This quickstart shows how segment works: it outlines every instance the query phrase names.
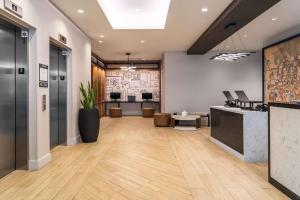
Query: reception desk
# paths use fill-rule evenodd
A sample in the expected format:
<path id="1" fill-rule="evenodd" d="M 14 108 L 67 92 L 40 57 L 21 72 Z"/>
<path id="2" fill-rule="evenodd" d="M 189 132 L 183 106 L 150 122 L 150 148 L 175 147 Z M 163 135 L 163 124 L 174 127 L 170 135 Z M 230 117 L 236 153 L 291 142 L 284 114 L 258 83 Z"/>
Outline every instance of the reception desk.
<path id="1" fill-rule="evenodd" d="M 270 103 L 269 122 L 269 182 L 287 195 L 294 200 L 300 200 L 300 129 L 300 104 Z"/>
<path id="2" fill-rule="evenodd" d="M 243 110 L 239 108 L 233 108 L 222 106 L 212 106 L 211 109 L 211 141 L 215 143 L 227 151 L 233 154 L 243 160 L 247 162 L 266 162 L 268 159 L 268 117 L 268 113 L 266 112 Z"/>

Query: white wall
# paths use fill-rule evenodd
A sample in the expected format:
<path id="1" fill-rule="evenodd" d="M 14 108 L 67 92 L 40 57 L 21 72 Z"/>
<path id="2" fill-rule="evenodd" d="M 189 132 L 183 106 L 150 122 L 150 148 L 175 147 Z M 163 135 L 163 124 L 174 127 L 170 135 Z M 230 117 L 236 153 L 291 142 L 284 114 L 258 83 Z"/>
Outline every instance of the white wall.
<path id="1" fill-rule="evenodd" d="M 216 61 L 208 59 L 216 54 L 212 53 L 209 53 L 205 55 L 188 55 L 184 52 L 166 52 L 164 55 L 164 83 L 164 87 L 162 95 L 164 95 L 163 107 L 165 112 L 180 112 L 185 109 L 189 112 L 198 112 L 202 111 L 208 112 L 211 105 L 224 105 L 225 98 L 221 91 L 226 90 L 232 91 L 241 89 L 245 91 L 249 98 L 255 100 L 262 100 L 262 70 L 261 51 L 247 58 L 245 58 L 234 62 Z"/>
<path id="2" fill-rule="evenodd" d="M 24 16 L 22 20 L 36 28 L 30 31 L 29 54 L 29 142 L 29 150 L 30 168 L 35 170 L 39 168 L 51 159 L 50 152 L 49 119 L 49 88 L 38 88 L 38 63 L 49 65 L 49 37 L 58 38 L 59 33 L 67 37 L 68 41 L 67 46 L 72 49 L 71 54 L 68 59 L 68 127 L 68 143 L 74 143 L 78 135 L 77 120 L 78 111 L 80 107 L 80 97 L 78 88 L 81 81 L 85 82 L 90 81 L 91 75 L 91 44 L 90 39 L 75 26 L 50 3 L 46 0 L 15 0 L 13 1 L 22 7 Z M 47 95 L 47 110 L 43 112 L 41 104 L 43 94 Z M 3 12 L 3 0 L 0 0 L 0 8 Z"/>
<path id="3" fill-rule="evenodd" d="M 264 40 L 263 46 L 265 47 L 273 44 L 282 40 L 286 39 L 295 35 L 296 35 L 300 34 L 300 25 L 297 25 L 293 27 L 280 33 L 276 34 L 269 38 L 265 41 Z"/>

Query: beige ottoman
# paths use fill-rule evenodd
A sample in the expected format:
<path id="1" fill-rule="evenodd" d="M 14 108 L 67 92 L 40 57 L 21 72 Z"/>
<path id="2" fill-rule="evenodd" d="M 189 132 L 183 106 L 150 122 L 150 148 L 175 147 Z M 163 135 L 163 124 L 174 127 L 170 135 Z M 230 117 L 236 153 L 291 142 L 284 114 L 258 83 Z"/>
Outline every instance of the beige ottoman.
<path id="1" fill-rule="evenodd" d="M 122 117 L 122 109 L 120 108 L 111 107 L 113 108 L 109 108 L 109 116 L 113 118 L 118 118 Z"/>
<path id="2" fill-rule="evenodd" d="M 153 108 L 142 108 L 143 117 L 148 118 L 152 118 L 155 112 L 155 109 Z"/>
<path id="3" fill-rule="evenodd" d="M 169 127 L 170 125 L 171 118 L 171 114 L 167 113 L 155 113 L 154 116 L 154 125 L 157 127 Z"/>

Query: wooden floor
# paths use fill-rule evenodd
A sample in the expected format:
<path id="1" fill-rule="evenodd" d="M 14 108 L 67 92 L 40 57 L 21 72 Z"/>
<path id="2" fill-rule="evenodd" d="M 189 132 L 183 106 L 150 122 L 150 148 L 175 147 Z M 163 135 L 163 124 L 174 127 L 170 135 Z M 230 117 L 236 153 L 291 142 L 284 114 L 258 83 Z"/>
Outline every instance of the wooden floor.
<path id="1" fill-rule="evenodd" d="M 114 199 L 119 200 L 127 199 L 132 200 L 140 199 L 151 200 L 167 199 L 172 200 L 178 199 L 182 200 L 187 199 L 207 200 L 216 199 L 267 200 L 288 199 L 267 182 L 267 169 L 266 164 L 247 164 L 230 155 L 209 141 L 209 128 L 203 128 L 199 131 L 185 132 L 176 131 L 170 128 L 154 128 L 152 119 L 146 119 L 135 117 L 118 119 L 102 118 L 99 143 L 89 144 L 79 144 L 71 147 L 61 146 L 54 149 L 52 153 L 53 160 L 41 170 L 36 172 L 16 171 L 0 180 L 0 199 L 6 200 L 13 199 L 35 199 L 40 200 L 47 199 L 60 199 L 64 200 L 73 199 L 83 200 L 87 199 L 104 200 Z"/>

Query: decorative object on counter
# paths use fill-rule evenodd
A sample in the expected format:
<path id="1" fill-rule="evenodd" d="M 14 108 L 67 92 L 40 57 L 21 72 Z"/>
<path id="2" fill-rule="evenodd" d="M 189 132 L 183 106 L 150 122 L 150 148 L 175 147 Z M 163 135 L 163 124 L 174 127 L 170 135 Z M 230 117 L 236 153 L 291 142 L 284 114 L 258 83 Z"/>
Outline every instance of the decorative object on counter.
<path id="1" fill-rule="evenodd" d="M 280 102 L 289 103 L 296 99 L 300 99 L 300 79 L 299 68 L 300 56 L 299 58 L 300 50 L 300 34 L 286 39 L 266 47 L 263 50 L 264 60 L 263 64 L 264 70 L 264 103 L 273 102 Z"/>
<path id="2" fill-rule="evenodd" d="M 79 110 L 79 129 L 81 138 L 84 143 L 87 143 L 96 142 L 98 138 L 99 132 L 100 123 L 99 118 L 99 112 L 97 108 L 96 107 L 96 92 L 89 82 L 88 81 L 88 85 L 86 87 L 81 83 L 80 87 L 81 97 L 82 95 L 81 104 L 83 108 Z"/>
<path id="3" fill-rule="evenodd" d="M 269 111 L 269 107 L 268 104 L 264 104 L 260 105 L 257 105 L 255 109 L 257 111 L 265 112 Z"/>
<path id="4" fill-rule="evenodd" d="M 184 117 L 188 115 L 188 112 L 185 110 L 183 110 L 181 114 L 182 117 Z"/>

